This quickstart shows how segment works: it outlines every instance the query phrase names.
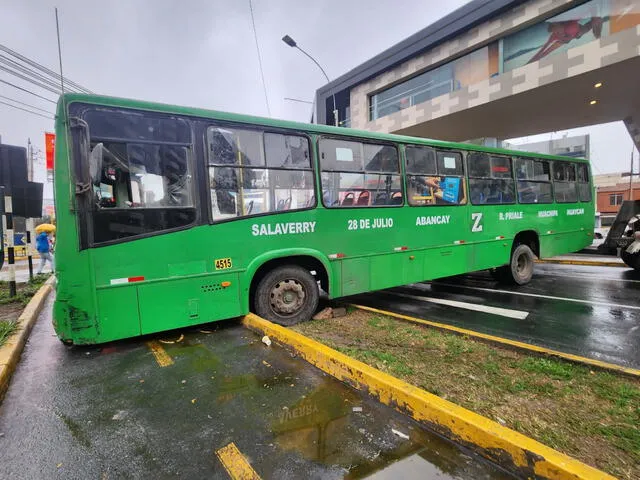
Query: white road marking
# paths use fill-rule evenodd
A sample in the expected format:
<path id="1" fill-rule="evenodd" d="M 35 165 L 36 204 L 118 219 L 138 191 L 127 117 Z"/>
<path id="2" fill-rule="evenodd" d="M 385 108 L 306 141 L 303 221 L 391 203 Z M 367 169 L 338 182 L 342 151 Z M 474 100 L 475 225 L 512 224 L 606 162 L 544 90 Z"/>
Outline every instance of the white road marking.
<path id="1" fill-rule="evenodd" d="M 640 310 L 640 306 L 626 305 L 578 299 L 569 298 L 546 295 L 521 292 L 487 288 L 462 285 L 456 285 L 444 283 L 439 283 L 438 285 L 456 288 L 468 289 L 487 292 L 509 294 L 556 300 L 561 300 L 570 302 L 594 305 L 609 307 L 632 309 L 633 310 Z"/>
<path id="2" fill-rule="evenodd" d="M 625 279 L 612 277 L 605 277 L 595 274 L 588 275 L 584 274 L 568 274 L 553 272 L 543 271 L 545 272 L 535 272 L 533 276 L 558 276 L 576 278 L 583 278 L 589 280 L 594 280 L 594 278 L 601 280 L 619 281 L 624 282 L 640 283 L 640 280 Z"/>
<path id="3" fill-rule="evenodd" d="M 444 305 L 470 310 L 488 313 L 516 319 L 526 319 L 530 312 L 502 308 L 457 301 L 436 298 L 412 295 L 394 292 L 386 292 L 393 295 L 398 296 Z"/>

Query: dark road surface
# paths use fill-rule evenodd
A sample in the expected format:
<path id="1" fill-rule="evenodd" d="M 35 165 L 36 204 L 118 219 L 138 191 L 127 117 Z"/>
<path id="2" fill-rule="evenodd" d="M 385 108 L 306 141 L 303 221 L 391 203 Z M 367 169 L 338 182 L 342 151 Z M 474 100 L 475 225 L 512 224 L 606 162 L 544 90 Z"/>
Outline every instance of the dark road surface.
<path id="1" fill-rule="evenodd" d="M 582 356 L 633 368 L 640 369 L 640 275 L 632 270 L 616 267 L 598 267 L 548 264 L 536 264 L 533 280 L 526 286 L 517 287 L 498 284 L 488 273 L 482 272 L 440 280 L 431 284 L 418 284 L 347 298 L 350 302 L 413 316 Z"/>
<path id="2" fill-rule="evenodd" d="M 266 347 L 257 336 L 236 323 L 221 324 L 215 332 L 189 330 L 181 343 L 161 344 L 172 363 L 162 369 L 147 344 L 148 338 L 91 348 L 64 347 L 55 337 L 50 323 L 51 298 L 33 331 L 0 411 L 0 478 L 11 479 L 229 478 L 214 452 L 233 441 L 262 478 L 435 478 L 510 478 L 498 468 L 421 428 L 418 424 L 343 385 L 276 346 Z M 411 437 L 407 440 L 392 432 L 392 428 Z M 162 338 L 178 338 L 175 332 Z"/>

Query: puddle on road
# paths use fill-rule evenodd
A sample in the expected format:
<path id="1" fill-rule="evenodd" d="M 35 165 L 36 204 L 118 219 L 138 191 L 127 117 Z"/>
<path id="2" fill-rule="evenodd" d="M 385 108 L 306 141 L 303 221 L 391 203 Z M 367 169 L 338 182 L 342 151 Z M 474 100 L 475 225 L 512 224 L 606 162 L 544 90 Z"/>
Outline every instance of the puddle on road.
<path id="1" fill-rule="evenodd" d="M 283 457 L 322 469 L 324 478 L 440 478 L 445 479 L 474 478 L 512 478 L 493 465 L 426 430 L 412 420 L 342 384 L 280 348 L 267 348 L 244 329 L 221 329 L 214 335 L 188 335 L 182 345 L 166 346 L 178 365 L 195 374 L 188 382 L 206 386 L 207 397 L 201 392 L 199 402 L 211 402 L 221 418 L 236 432 L 247 430 L 253 433 L 256 444 L 262 444 L 255 452 L 243 451 L 246 455 L 263 458 L 256 464 L 265 478 L 281 473 Z M 265 446 L 274 453 L 264 455 Z M 396 435 L 395 430 L 409 438 Z"/>
<path id="2" fill-rule="evenodd" d="M 210 458 L 211 452 L 234 441 L 263 478 L 440 478 L 444 479 L 511 478 L 495 466 L 428 431 L 408 418 L 339 382 L 279 347 L 265 347 L 258 337 L 241 327 L 232 327 L 217 330 L 215 335 L 187 332 L 182 342 L 162 345 L 174 362 L 166 368 L 159 367 L 146 348 L 117 348 L 108 355 L 76 355 L 72 362 L 83 367 L 69 379 L 75 389 L 83 387 L 87 399 L 101 398 L 100 402 L 85 402 L 66 413 L 77 421 L 95 449 L 105 442 L 126 439 L 129 450 L 145 445 L 145 456 L 135 450 L 135 458 L 148 474 L 167 468 L 159 459 L 171 459 L 170 467 L 196 477 L 209 475 L 212 468 L 222 468 L 216 463 L 193 463 L 193 457 Z M 86 445 L 72 428 L 73 424 L 66 422 L 77 443 Z M 94 362 L 101 366 L 100 375 L 85 366 Z"/>
<path id="3" fill-rule="evenodd" d="M 469 455 L 451 443 L 422 428 L 416 423 L 385 407 L 363 397 L 349 388 L 329 378 L 325 378 L 313 391 L 274 414 L 270 426 L 277 445 L 282 451 L 296 452 L 308 460 L 321 463 L 329 467 L 338 467 L 346 479 L 374 478 L 379 479 L 414 478 L 428 479 L 489 478 L 513 478 L 485 462 Z M 408 439 L 397 435 L 394 430 L 406 435 Z"/>

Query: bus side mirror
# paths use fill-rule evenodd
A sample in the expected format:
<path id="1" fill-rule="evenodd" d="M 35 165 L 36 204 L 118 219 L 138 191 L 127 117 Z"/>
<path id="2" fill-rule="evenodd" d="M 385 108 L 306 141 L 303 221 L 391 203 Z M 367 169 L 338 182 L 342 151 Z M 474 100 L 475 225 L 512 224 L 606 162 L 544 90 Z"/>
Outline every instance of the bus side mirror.
<path id="1" fill-rule="evenodd" d="M 99 143 L 93 147 L 89 156 L 89 174 L 92 184 L 97 185 L 100 183 L 102 172 L 102 167 L 104 155 L 104 147 L 103 143 Z"/>
<path id="2" fill-rule="evenodd" d="M 69 117 L 69 125 L 71 132 L 71 143 L 68 147 L 71 151 L 71 157 L 75 179 L 75 192 L 77 196 L 82 195 L 91 190 L 91 181 L 88 162 L 90 152 L 89 141 L 89 129 L 87 123 L 83 120 L 77 117 Z"/>

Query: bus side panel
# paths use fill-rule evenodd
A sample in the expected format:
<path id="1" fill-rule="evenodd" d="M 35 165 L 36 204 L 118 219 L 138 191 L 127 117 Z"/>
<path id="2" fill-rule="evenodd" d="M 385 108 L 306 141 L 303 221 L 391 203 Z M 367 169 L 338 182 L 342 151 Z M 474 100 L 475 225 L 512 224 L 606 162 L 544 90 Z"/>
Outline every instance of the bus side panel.
<path id="1" fill-rule="evenodd" d="M 341 261 L 342 271 L 342 296 L 346 296 L 369 291 L 370 289 L 369 283 L 370 283 L 371 272 L 370 257 L 365 257 L 361 258 L 347 259 Z"/>
<path id="2" fill-rule="evenodd" d="M 135 285 L 130 286 L 116 287 L 102 289 L 97 291 L 97 296 L 99 320 L 99 332 L 100 342 L 110 341 L 111 340 L 136 336 L 141 335 L 140 321 L 138 311 L 138 304 L 137 291 Z"/>
<path id="3" fill-rule="evenodd" d="M 423 261 L 425 278 L 422 280 L 428 280 L 461 274 L 469 271 L 470 254 L 472 245 L 462 244 L 430 249 L 424 251 L 424 259 Z"/>
<path id="4" fill-rule="evenodd" d="M 155 283 L 138 285 L 138 296 L 140 312 L 141 333 L 145 334 L 199 324 L 221 319 L 234 317 L 242 314 L 239 298 L 240 292 L 240 285 L 238 273 L 226 273 L 222 274 L 191 278 L 177 279 Z"/>
<path id="5" fill-rule="evenodd" d="M 541 258 L 546 258 L 578 251 L 592 243 L 592 237 L 588 236 L 582 231 L 577 232 L 563 233 L 557 233 L 541 236 L 540 241 Z"/>
<path id="6" fill-rule="evenodd" d="M 495 240 L 476 244 L 473 246 L 474 252 L 473 266 L 470 270 L 472 271 L 493 268 L 506 264 L 510 261 L 510 257 L 512 245 L 512 239 L 505 239 L 501 240 Z"/>
<path id="7" fill-rule="evenodd" d="M 371 257 L 371 265 L 370 290 L 377 290 L 399 285 L 403 282 L 403 270 L 405 265 L 401 261 L 401 257 L 397 254 L 385 254 Z"/>

